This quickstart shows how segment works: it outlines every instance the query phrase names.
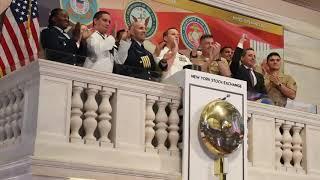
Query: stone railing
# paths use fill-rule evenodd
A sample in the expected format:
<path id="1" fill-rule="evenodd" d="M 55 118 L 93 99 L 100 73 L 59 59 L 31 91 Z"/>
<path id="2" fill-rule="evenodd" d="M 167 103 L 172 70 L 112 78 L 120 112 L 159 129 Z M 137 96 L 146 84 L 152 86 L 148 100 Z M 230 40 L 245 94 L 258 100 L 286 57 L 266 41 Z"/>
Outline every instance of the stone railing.
<path id="1" fill-rule="evenodd" d="M 124 99 L 125 106 L 117 107 L 117 102 L 114 101 L 110 102 L 110 97 L 121 97 L 121 89 L 73 81 L 72 90 L 73 93 L 71 102 L 70 141 L 72 143 L 80 143 L 88 145 L 93 145 L 102 147 L 106 146 L 112 148 L 117 148 L 116 140 L 117 136 L 117 132 L 109 133 L 118 129 L 129 128 L 133 126 L 126 126 L 124 122 L 124 127 L 116 127 L 117 123 L 122 123 L 118 120 L 116 121 L 112 116 L 114 108 L 124 109 L 123 113 L 127 113 L 134 107 L 130 106 L 130 99 Z M 144 124 L 145 128 L 144 130 L 138 127 L 141 132 L 145 132 L 145 144 L 143 149 L 147 152 L 153 152 L 179 156 L 178 141 L 180 136 L 178 132 L 180 119 L 177 112 L 180 102 L 180 97 L 177 93 L 177 97 L 170 99 L 161 95 L 156 96 L 145 94 L 145 99 L 140 101 L 147 105 L 143 106 L 135 106 L 142 109 L 137 110 L 139 111 L 143 110 L 145 114 L 145 122 L 140 122 L 139 126 Z M 129 118 L 124 121 L 134 121 Z M 166 109 L 170 111 L 167 115 Z M 130 133 L 130 130 L 125 130 L 129 133 Z"/>
<path id="2" fill-rule="evenodd" d="M 248 143 L 249 147 L 248 158 L 250 163 L 249 172 L 249 179 L 256 179 L 262 176 L 269 176 L 276 180 L 288 178 L 295 176 L 296 179 L 302 179 L 304 180 L 320 178 L 320 169 L 319 156 L 317 152 L 320 147 L 319 139 L 320 137 L 320 116 L 316 114 L 312 114 L 278 107 L 251 102 L 248 102 Z"/>
<path id="3" fill-rule="evenodd" d="M 26 154 L 30 154 L 33 148 L 35 132 L 35 128 L 33 127 L 36 123 L 32 121 L 32 116 L 37 113 L 37 109 L 30 102 L 28 106 L 27 104 L 31 101 L 36 103 L 38 99 L 38 95 L 34 96 L 36 94 L 38 94 L 38 90 L 34 89 L 36 82 L 39 81 L 39 72 L 37 72 L 38 68 L 34 67 L 28 67 L 28 70 L 25 70 L 25 72 L 17 72 L 0 80 L 0 150 L 0 157 L 2 164 L 14 161 L 18 161 L 24 158 Z"/>
<path id="4" fill-rule="evenodd" d="M 35 177 L 42 180 L 44 176 L 60 180 L 69 177 L 92 179 L 153 179 L 179 179 L 181 174 L 181 154 L 179 149 L 181 140 L 181 126 L 182 122 L 178 112 L 181 102 L 181 89 L 175 86 L 146 81 L 118 75 L 103 73 L 79 67 L 61 64 L 43 60 L 39 60 L 7 76 L 0 80 L 0 179 L 19 176 Z M 248 150 L 248 174 L 249 180 L 260 179 L 264 176 L 268 179 L 283 180 L 295 178 L 297 180 L 315 180 L 320 178 L 320 167 L 318 151 L 320 147 L 320 116 L 316 115 L 252 102 L 248 102 Z"/>
<path id="5" fill-rule="evenodd" d="M 0 83 L 0 150 L 0 179 L 27 174 L 39 177 L 46 176 L 63 179 L 70 177 L 93 179 L 103 178 L 108 179 L 119 178 L 124 179 L 132 177 L 139 179 L 177 179 L 181 174 L 181 155 L 178 145 L 180 129 L 178 111 L 181 99 L 181 89 L 175 86 L 158 83 L 112 74 L 99 72 L 84 68 L 67 65 L 44 60 L 39 60 L 3 78 Z"/>
<path id="6" fill-rule="evenodd" d="M 7 146 L 21 142 L 21 133 L 23 114 L 23 108 L 24 102 L 23 95 L 23 91 L 22 87 L 16 87 L 14 88 L 3 92 L 0 96 L 0 148 L 4 148 Z"/>

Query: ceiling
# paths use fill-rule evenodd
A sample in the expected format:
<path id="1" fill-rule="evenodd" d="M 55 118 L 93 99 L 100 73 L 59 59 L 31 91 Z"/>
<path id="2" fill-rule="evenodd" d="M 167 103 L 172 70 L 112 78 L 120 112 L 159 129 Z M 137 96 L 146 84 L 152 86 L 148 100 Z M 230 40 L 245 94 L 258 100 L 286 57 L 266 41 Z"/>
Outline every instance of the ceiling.
<path id="1" fill-rule="evenodd" d="M 299 6 L 300 6 L 313 10 L 320 12 L 320 1 L 318 0 L 282 0 Z"/>

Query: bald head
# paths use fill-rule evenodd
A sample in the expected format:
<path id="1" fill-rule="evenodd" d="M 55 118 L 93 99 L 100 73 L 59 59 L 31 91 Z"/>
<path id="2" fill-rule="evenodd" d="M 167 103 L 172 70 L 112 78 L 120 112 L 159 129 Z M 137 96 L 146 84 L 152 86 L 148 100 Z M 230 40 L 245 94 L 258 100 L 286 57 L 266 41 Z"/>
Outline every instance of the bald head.
<path id="1" fill-rule="evenodd" d="M 130 26 L 130 32 L 131 38 L 141 43 L 143 43 L 146 37 L 146 27 L 144 23 L 145 22 L 140 21 L 137 21 L 133 22 Z"/>

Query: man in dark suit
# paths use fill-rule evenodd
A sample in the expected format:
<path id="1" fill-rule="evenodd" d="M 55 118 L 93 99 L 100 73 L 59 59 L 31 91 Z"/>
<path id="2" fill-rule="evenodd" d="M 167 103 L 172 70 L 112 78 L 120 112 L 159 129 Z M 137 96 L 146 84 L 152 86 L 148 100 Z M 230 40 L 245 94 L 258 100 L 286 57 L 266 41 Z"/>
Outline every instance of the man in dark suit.
<path id="1" fill-rule="evenodd" d="M 131 23 L 130 31 L 131 43 L 130 45 L 125 45 L 124 43 L 129 43 L 124 41 L 120 41 L 119 50 L 118 48 L 119 58 L 123 63 L 122 65 L 118 64 L 115 64 L 114 73 L 116 73 L 124 75 L 138 78 L 142 79 L 155 81 L 159 81 L 160 75 L 159 73 L 155 72 L 156 68 L 156 64 L 152 53 L 145 49 L 143 43 L 146 37 L 146 27 L 144 23 L 139 21 Z M 123 50 L 124 46 L 129 48 L 127 50 Z"/>
<path id="2" fill-rule="evenodd" d="M 80 37 L 80 26 L 74 30 L 72 38 L 66 33 L 64 31 L 69 25 L 69 16 L 63 9 L 57 8 L 52 10 L 49 19 L 49 23 L 48 28 L 44 29 L 41 33 L 40 38 L 42 46 L 44 50 L 46 59 L 54 61 L 73 65 L 77 65 L 81 66 L 86 58 L 78 56 L 85 56 L 85 46 L 79 41 Z"/>
<path id="3" fill-rule="evenodd" d="M 256 61 L 255 51 L 251 48 L 245 49 L 243 49 L 243 43 L 247 40 L 247 36 L 243 35 L 239 42 L 237 47 L 235 50 L 230 67 L 231 72 L 233 77 L 237 79 L 243 80 L 247 82 L 248 98 L 248 99 L 252 99 L 249 97 L 252 96 L 256 98 L 251 100 L 261 99 L 260 98 L 264 95 L 266 94 L 266 90 L 264 82 L 264 78 L 263 75 L 257 72 L 253 69 L 255 65 Z M 242 63 L 240 64 L 240 59 Z"/>

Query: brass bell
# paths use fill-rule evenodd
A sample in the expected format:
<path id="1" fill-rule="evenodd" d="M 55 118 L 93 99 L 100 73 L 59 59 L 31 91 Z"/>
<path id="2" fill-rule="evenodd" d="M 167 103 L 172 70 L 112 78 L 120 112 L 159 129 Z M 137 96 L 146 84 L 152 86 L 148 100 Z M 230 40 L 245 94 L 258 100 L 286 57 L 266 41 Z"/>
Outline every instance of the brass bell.
<path id="1" fill-rule="evenodd" d="M 235 151 L 239 148 L 243 141 L 244 131 L 244 126 L 243 119 L 240 113 L 235 106 L 225 100 L 221 99 L 216 99 L 205 106 L 201 114 L 199 126 L 200 139 L 208 152 L 214 156 L 218 157 L 222 157 L 231 153 Z"/>

